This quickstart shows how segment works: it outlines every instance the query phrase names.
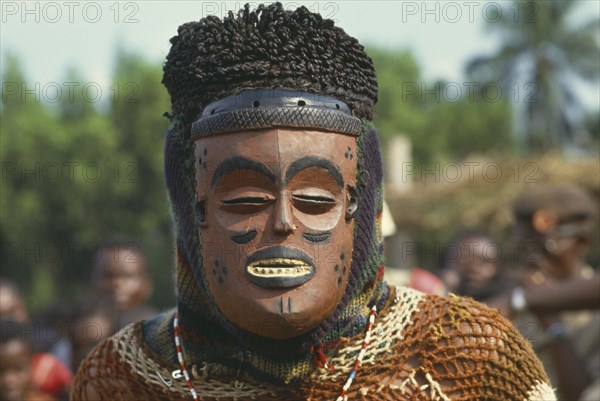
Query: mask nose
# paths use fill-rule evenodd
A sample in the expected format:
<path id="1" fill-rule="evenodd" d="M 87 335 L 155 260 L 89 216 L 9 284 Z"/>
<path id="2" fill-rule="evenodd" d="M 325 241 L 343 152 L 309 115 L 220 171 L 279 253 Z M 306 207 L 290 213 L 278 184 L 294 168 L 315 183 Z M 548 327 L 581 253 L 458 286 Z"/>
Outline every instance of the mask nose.
<path id="1" fill-rule="evenodd" d="M 292 233 L 295 229 L 293 222 L 292 209 L 291 201 L 287 195 L 282 195 L 276 203 L 275 207 L 274 224 L 274 231 L 279 234 L 286 235 Z"/>

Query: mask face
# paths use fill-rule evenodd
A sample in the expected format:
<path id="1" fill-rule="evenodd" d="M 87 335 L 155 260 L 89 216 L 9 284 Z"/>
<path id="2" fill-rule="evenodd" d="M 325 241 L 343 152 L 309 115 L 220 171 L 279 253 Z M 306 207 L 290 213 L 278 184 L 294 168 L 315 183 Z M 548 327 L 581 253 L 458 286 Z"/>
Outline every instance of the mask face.
<path id="1" fill-rule="evenodd" d="M 198 226 L 205 279 L 216 304 L 227 319 L 243 329 L 265 337 L 283 339 L 295 337 L 315 327 L 333 311 L 344 294 L 350 272 L 356 203 L 355 186 L 357 171 L 356 137 L 326 132 L 284 128 L 233 133 L 198 139 L 195 143 L 196 189 L 197 202 L 195 219 Z"/>

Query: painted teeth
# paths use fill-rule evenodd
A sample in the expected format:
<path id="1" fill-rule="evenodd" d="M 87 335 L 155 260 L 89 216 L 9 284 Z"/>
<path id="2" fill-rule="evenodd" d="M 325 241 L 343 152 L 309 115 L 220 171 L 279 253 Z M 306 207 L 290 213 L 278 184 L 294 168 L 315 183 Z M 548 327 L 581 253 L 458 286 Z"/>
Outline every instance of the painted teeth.
<path id="1" fill-rule="evenodd" d="M 251 275 L 263 277 L 292 277 L 301 276 L 312 273 L 313 269 L 312 266 L 301 260 L 296 259 L 276 258 L 271 259 L 264 259 L 255 261 L 247 266 L 247 270 Z"/>
<path id="2" fill-rule="evenodd" d="M 297 259 L 285 258 L 270 258 L 268 259 L 261 259 L 253 262 L 248 266 L 272 267 L 280 267 L 284 268 L 296 266 L 306 266 L 308 265 L 305 261 Z"/>
<path id="3" fill-rule="evenodd" d="M 248 266 L 248 272 L 253 275 L 258 276 L 298 276 L 308 274 L 312 272 L 312 267 L 308 265 L 304 265 L 306 266 L 290 268 L 289 267 L 281 268 L 272 268 L 274 267 L 259 268 L 251 266 Z"/>

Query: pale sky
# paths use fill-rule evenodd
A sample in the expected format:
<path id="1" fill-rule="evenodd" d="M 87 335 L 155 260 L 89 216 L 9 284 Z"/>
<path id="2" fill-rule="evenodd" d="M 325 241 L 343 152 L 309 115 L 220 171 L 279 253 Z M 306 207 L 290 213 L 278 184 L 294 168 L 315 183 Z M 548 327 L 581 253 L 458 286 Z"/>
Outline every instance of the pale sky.
<path id="1" fill-rule="evenodd" d="M 108 91 L 116 46 L 134 50 L 151 61 L 162 62 L 170 48 L 169 39 L 174 36 L 179 25 L 212 14 L 222 16 L 228 10 L 238 10 L 246 1 L 67 1 L 1 1 L 1 38 L 2 64 L 8 51 L 16 54 L 21 59 L 28 81 L 39 82 L 42 87 L 49 83 L 62 84 L 66 79 L 66 71 L 71 67 L 76 68 L 84 80 L 97 83 Z M 486 28 L 485 20 L 494 21 L 500 5 L 507 5 L 507 1 L 370 1 L 305 1 L 283 2 L 285 7 L 292 9 L 302 5 L 331 19 L 364 44 L 394 49 L 410 49 L 418 60 L 425 80 L 431 81 L 440 79 L 461 84 L 463 80 L 462 71 L 466 62 L 474 55 L 493 53 L 498 47 L 497 36 Z M 572 19 L 578 23 L 600 13 L 600 0 L 582 0 L 579 11 Z M 593 88 L 581 88 L 586 106 L 592 109 L 599 108 L 599 90 L 596 84 Z M 513 9 L 508 11 L 516 18 L 526 18 L 529 11 Z"/>

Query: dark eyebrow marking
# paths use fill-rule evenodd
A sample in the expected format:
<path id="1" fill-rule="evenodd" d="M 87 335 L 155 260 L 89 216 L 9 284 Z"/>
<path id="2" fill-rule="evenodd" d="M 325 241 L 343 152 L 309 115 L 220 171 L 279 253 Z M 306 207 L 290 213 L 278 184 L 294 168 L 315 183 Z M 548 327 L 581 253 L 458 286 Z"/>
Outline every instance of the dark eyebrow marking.
<path id="1" fill-rule="evenodd" d="M 285 180 L 286 185 L 291 179 L 291 178 L 303 170 L 312 167 L 321 167 L 327 170 L 333 177 L 336 181 L 340 188 L 344 188 L 344 182 L 343 177 L 339 170 L 329 161 L 325 159 L 314 157 L 308 156 L 295 161 L 291 164 L 286 173 Z"/>
<path id="2" fill-rule="evenodd" d="M 240 156 L 235 156 L 221 162 L 216 169 L 211 181 L 211 188 L 215 186 L 218 180 L 225 175 L 236 170 L 253 170 L 265 176 L 273 182 L 275 182 L 275 175 L 262 163 Z"/>

